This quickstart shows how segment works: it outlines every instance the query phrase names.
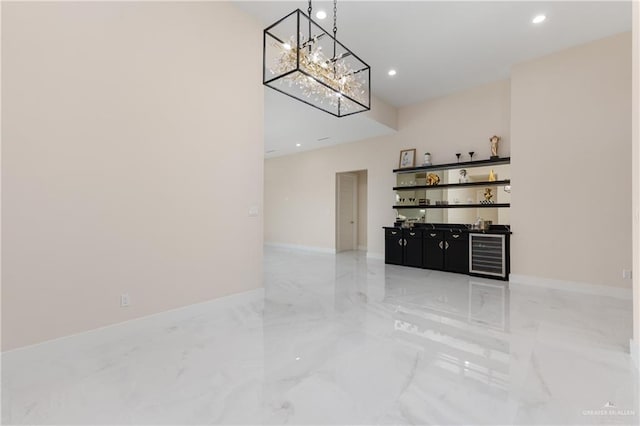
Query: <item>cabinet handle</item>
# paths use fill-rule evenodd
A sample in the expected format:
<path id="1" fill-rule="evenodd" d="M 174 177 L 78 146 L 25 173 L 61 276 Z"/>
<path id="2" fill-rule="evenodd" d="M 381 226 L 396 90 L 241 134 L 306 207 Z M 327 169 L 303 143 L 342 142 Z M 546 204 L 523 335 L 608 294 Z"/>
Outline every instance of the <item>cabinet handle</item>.
<path id="1" fill-rule="evenodd" d="M 396 231 L 392 231 L 391 233 L 392 235 L 396 235 L 398 233 Z"/>
<path id="2" fill-rule="evenodd" d="M 449 243 L 447 242 L 445 242 L 445 250 L 449 248 Z"/>
<path id="3" fill-rule="evenodd" d="M 433 233 L 431 233 L 430 236 L 432 237 L 436 237 L 437 234 Z"/>
<path id="4" fill-rule="evenodd" d="M 407 244 L 407 240 L 405 238 L 404 240 L 404 246 L 408 245 Z"/>
<path id="5" fill-rule="evenodd" d="M 443 243 L 441 240 L 439 243 L 439 248 L 442 249 L 443 249 Z"/>
<path id="6" fill-rule="evenodd" d="M 413 232 L 410 232 L 411 237 L 412 236 L 413 236 L 417 235 Z"/>
<path id="7" fill-rule="evenodd" d="M 403 244 L 403 239 L 402 238 L 398 240 L 399 245 L 402 246 Z"/>
<path id="8" fill-rule="evenodd" d="M 452 235 L 454 239 L 455 237 L 456 239 L 460 237 L 460 235 L 459 234 L 456 234 Z"/>

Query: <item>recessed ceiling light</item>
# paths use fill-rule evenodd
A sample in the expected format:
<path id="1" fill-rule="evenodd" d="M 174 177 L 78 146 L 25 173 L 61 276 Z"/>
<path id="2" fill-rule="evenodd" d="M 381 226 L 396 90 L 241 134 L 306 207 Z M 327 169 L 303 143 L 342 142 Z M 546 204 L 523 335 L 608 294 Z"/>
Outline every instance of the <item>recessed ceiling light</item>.
<path id="1" fill-rule="evenodd" d="M 300 147 L 301 145 L 302 144 L 298 143 L 297 142 L 296 147 Z"/>
<path id="2" fill-rule="evenodd" d="M 539 24 L 546 20 L 546 16 L 542 14 L 540 15 L 538 15 L 533 18 L 532 23 L 537 24 Z"/>
<path id="3" fill-rule="evenodd" d="M 316 18 L 320 19 L 321 20 L 325 19 L 327 16 L 326 12 L 322 10 L 321 10 L 316 13 Z"/>
<path id="4" fill-rule="evenodd" d="M 398 72 L 394 69 L 392 69 L 388 71 L 388 75 L 391 76 L 395 76 L 397 73 Z"/>

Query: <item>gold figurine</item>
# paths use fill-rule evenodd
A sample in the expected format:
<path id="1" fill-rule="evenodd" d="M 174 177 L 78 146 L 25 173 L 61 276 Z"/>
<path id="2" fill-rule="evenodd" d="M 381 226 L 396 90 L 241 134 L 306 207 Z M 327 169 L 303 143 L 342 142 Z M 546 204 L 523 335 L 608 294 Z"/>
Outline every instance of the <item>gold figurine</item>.
<path id="1" fill-rule="evenodd" d="M 484 196 L 486 204 L 487 203 L 492 203 L 493 194 L 492 193 L 492 189 L 490 188 L 485 188 Z"/>

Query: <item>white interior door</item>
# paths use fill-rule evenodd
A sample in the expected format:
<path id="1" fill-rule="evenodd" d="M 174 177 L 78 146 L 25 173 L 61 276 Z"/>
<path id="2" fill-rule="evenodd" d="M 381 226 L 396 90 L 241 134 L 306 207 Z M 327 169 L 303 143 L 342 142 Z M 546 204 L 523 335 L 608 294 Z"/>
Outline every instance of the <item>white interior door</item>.
<path id="1" fill-rule="evenodd" d="M 357 249 L 357 204 L 357 198 L 358 180 L 356 174 L 348 173 L 337 174 L 337 223 L 336 248 L 338 252 Z"/>

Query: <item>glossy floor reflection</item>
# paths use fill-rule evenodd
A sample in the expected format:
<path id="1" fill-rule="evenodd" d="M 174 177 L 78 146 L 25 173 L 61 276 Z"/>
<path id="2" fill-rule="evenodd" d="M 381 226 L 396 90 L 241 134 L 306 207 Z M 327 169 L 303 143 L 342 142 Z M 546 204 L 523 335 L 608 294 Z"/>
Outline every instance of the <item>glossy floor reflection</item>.
<path id="1" fill-rule="evenodd" d="M 638 383 L 627 352 L 631 326 L 631 302 L 534 288 L 511 291 L 500 281 L 387 265 L 355 252 L 331 255 L 268 249 L 265 254 L 265 289 L 156 316 L 3 355 L 2 423 L 49 424 L 421 424 L 638 424 Z"/>

